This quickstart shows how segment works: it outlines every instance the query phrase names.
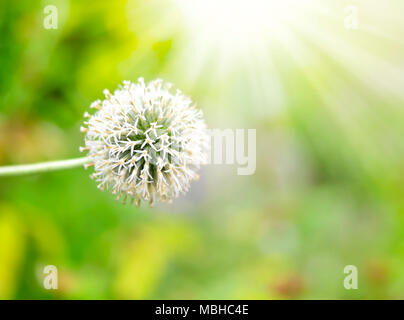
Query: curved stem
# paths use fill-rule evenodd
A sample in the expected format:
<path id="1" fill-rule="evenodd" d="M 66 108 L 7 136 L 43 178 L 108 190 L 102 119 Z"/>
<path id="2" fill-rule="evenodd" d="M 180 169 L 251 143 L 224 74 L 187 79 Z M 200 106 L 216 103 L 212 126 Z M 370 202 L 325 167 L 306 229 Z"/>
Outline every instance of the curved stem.
<path id="1" fill-rule="evenodd" d="M 45 172 L 50 171 L 67 169 L 77 167 L 81 165 L 85 164 L 91 160 L 86 157 L 79 158 L 73 159 L 63 160 L 47 162 L 31 164 L 18 165 L 6 166 L 0 167 L 0 176 L 10 176 L 23 175 L 27 174 Z"/>

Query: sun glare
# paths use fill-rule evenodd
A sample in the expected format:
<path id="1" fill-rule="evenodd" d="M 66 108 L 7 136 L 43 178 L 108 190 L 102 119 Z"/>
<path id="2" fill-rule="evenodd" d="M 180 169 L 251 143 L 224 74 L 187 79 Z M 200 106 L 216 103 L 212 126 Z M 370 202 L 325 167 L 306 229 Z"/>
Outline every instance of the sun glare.
<path id="1" fill-rule="evenodd" d="M 219 42 L 222 46 L 231 45 L 233 50 L 255 41 L 262 41 L 264 37 L 276 37 L 278 32 L 294 20 L 297 7 L 301 5 L 301 1 L 295 0 L 285 0 L 281 1 L 271 0 L 198 0 L 194 1 L 180 0 L 175 0 L 178 5 L 184 14 L 188 24 L 192 31 L 209 38 L 214 42 Z"/>

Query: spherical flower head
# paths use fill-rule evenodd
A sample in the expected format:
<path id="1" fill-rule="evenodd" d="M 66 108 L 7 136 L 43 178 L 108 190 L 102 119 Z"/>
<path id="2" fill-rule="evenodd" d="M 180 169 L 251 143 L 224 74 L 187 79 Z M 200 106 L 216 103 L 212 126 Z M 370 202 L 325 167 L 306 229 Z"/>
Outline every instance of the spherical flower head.
<path id="1" fill-rule="evenodd" d="M 125 81 L 112 95 L 108 90 L 104 90 L 105 99 L 93 102 L 90 107 L 98 110 L 92 115 L 85 113 L 87 120 L 81 130 L 86 133 L 84 146 L 80 151 L 87 151 L 91 161 L 85 167 L 94 166 L 94 172 L 91 177 L 98 182 L 98 188 L 102 190 L 108 189 L 117 195 L 118 201 L 122 196 L 125 202 L 128 197 L 139 206 L 141 200 L 147 201 L 152 205 L 157 200 L 170 202 L 180 194 L 189 190 L 191 180 L 198 179 L 197 170 L 201 164 L 206 163 L 206 152 L 208 145 L 208 138 L 202 112 L 195 107 L 190 99 L 177 90 L 175 94 L 170 92 L 171 84 L 165 83 L 159 79 L 151 82 L 146 85 L 140 77 L 136 83 Z"/>

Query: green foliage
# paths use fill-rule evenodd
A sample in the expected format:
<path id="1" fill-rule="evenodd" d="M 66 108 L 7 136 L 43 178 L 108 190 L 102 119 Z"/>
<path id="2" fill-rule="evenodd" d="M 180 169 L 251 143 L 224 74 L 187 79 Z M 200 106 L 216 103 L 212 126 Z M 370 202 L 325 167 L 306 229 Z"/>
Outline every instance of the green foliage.
<path id="1" fill-rule="evenodd" d="M 174 83 L 200 103 L 210 127 L 257 128 L 257 170 L 254 176 L 237 176 L 233 167 L 209 167 L 201 172 L 201 181 L 193 184 L 188 195 L 171 205 L 137 208 L 114 201 L 112 195 L 99 191 L 84 170 L 78 169 L 24 177 L 0 179 L 0 299 L 93 299 L 157 299 L 236 298 L 259 299 L 286 298 L 404 298 L 404 218 L 404 138 L 403 80 L 393 69 L 401 68 L 404 49 L 401 40 L 402 20 L 389 16 L 401 10 L 398 2 L 389 5 L 380 21 L 371 9 L 377 10 L 378 4 L 368 2 L 363 18 L 376 32 L 359 29 L 355 35 L 343 28 L 339 1 L 327 1 L 336 19 L 313 19 L 317 31 L 310 35 L 299 28 L 289 40 L 266 42 L 270 35 L 263 35 L 259 48 L 250 47 L 246 39 L 240 39 L 240 48 L 230 47 L 210 34 L 209 39 L 195 38 L 188 23 L 169 1 L 54 1 L 59 10 L 59 28 L 50 31 L 43 27 L 45 1 L 7 1 L 0 2 L 0 165 L 22 163 L 79 156 L 78 147 L 83 144 L 83 136 L 79 131 L 83 114 L 91 102 L 101 97 L 104 87 L 112 90 L 123 80 L 135 80 L 142 75 L 147 81 L 159 77 Z M 42 285 L 44 265 L 56 265 L 59 271 L 59 290 L 45 290 Z M 352 264 L 359 268 L 359 290 L 344 290 L 344 266 Z M 387 29 L 389 25 L 397 26 L 393 31 Z"/>

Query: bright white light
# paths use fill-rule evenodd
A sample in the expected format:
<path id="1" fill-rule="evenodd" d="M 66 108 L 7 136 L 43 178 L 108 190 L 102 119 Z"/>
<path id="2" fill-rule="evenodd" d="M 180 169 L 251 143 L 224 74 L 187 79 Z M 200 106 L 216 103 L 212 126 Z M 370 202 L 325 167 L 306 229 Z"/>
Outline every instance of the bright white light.
<path id="1" fill-rule="evenodd" d="M 302 1 L 296 0 L 193 0 L 174 0 L 183 12 L 188 22 L 187 26 L 191 28 L 191 32 L 202 38 L 209 37 L 211 41 L 220 43 L 220 47 L 229 46 L 234 50 L 256 42 L 260 42 L 271 37 L 277 37 L 277 33 L 293 20 L 299 6 Z"/>
<path id="2" fill-rule="evenodd" d="M 236 70 L 245 69 L 254 74 L 255 79 L 260 76 L 257 74 L 266 68 L 266 73 L 272 68 L 270 58 L 270 47 L 290 38 L 290 29 L 295 23 L 313 0 L 169 0 L 180 10 L 185 19 L 185 23 L 183 31 L 186 37 L 184 58 L 182 62 L 192 65 L 187 74 L 188 78 L 197 77 L 209 63 L 216 75 L 225 77 L 230 75 Z"/>

